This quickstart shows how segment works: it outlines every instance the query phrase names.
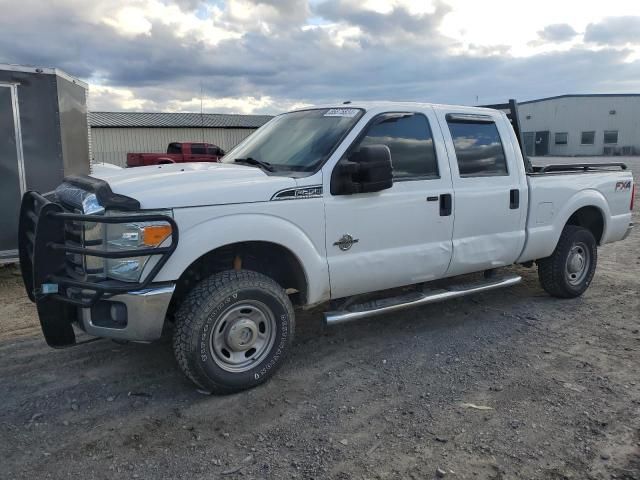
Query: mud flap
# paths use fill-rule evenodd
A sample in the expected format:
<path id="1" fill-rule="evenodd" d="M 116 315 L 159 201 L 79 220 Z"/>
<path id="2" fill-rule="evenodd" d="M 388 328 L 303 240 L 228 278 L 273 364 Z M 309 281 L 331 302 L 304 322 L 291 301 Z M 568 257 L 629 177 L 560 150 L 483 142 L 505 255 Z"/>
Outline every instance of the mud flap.
<path id="1" fill-rule="evenodd" d="M 77 307 L 65 303 L 45 296 L 36 301 L 37 310 L 42 330 L 46 341 L 48 345 L 54 348 L 61 348 L 70 346 L 76 343 L 75 333 L 72 324 L 77 313 Z"/>

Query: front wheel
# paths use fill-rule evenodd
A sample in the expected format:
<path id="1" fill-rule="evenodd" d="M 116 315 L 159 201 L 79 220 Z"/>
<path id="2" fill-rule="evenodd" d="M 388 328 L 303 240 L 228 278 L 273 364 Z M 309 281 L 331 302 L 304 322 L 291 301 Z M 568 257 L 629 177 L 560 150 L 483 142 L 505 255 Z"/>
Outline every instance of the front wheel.
<path id="1" fill-rule="evenodd" d="M 582 295 L 589 286 L 595 273 L 597 262 L 597 245 L 593 234 L 588 230 L 582 227 L 567 224 L 563 230 L 557 245 L 551 256 L 544 259 L 538 260 L 538 274 L 542 287 L 551 295 L 562 298 L 572 298 Z"/>
<path id="2" fill-rule="evenodd" d="M 256 386 L 270 378 L 281 365 L 290 348 L 294 333 L 294 314 L 292 305 L 284 290 L 272 279 L 256 272 L 243 270 L 220 272 L 202 281 L 188 294 L 177 311 L 173 345 L 176 358 L 184 374 L 202 388 L 217 394 L 231 393 Z"/>

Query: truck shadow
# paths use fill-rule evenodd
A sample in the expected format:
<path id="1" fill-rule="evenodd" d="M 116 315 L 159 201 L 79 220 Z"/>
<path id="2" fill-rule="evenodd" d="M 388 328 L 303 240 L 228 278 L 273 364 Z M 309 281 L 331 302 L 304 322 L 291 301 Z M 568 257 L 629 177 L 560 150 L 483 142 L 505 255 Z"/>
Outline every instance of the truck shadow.
<path id="1" fill-rule="evenodd" d="M 287 361 L 271 381 L 255 390 L 250 395 L 268 394 L 276 387 L 286 396 L 290 382 L 292 390 L 304 379 L 321 375 L 327 370 L 348 368 L 356 364 L 396 357 L 401 361 L 420 356 L 434 355 L 453 346 L 459 353 L 492 345 L 472 339 L 505 337 L 521 324 L 535 290 L 533 275 L 526 273 L 523 284 L 501 291 L 488 292 L 445 303 L 434 304 L 333 327 L 325 327 L 320 313 L 298 312 L 296 337 L 292 351 Z M 0 345 L 0 373 L 8 404 L 16 405 L 32 394 L 69 398 L 82 397 L 89 403 L 117 398 L 142 407 L 151 401 L 171 403 L 212 399 L 198 392 L 196 387 L 182 375 L 173 357 L 171 337 L 167 335 L 154 344 L 119 344 L 106 340 L 61 350 L 51 350 L 39 336 Z M 250 394 L 244 392 L 233 396 L 239 398 Z"/>

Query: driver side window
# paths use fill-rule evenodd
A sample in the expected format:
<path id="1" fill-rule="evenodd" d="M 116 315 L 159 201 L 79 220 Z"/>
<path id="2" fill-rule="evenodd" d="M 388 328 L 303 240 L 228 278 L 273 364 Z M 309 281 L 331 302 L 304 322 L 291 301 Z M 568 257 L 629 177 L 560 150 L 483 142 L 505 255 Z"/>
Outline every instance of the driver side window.
<path id="1" fill-rule="evenodd" d="M 437 159 L 431 130 L 427 119 L 424 115 L 415 113 L 389 113 L 378 116 L 367 129 L 365 135 L 360 141 L 357 148 L 363 146 L 384 144 L 390 149 L 393 166 L 393 176 L 396 181 L 432 178 L 439 178 Z"/>

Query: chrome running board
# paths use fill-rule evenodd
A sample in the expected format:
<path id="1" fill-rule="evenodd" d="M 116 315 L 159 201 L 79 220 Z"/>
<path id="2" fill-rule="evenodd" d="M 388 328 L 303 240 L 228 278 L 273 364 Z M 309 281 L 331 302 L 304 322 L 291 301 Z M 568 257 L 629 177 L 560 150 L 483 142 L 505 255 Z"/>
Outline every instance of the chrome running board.
<path id="1" fill-rule="evenodd" d="M 345 310 L 324 312 L 324 317 L 326 325 L 334 325 L 377 315 L 394 312 L 406 309 L 446 300 L 514 285 L 522 282 L 522 277 L 515 275 L 489 279 L 481 282 L 453 285 L 444 289 L 440 289 L 421 292 L 415 292 L 395 297 L 379 299 L 352 305 Z"/>

